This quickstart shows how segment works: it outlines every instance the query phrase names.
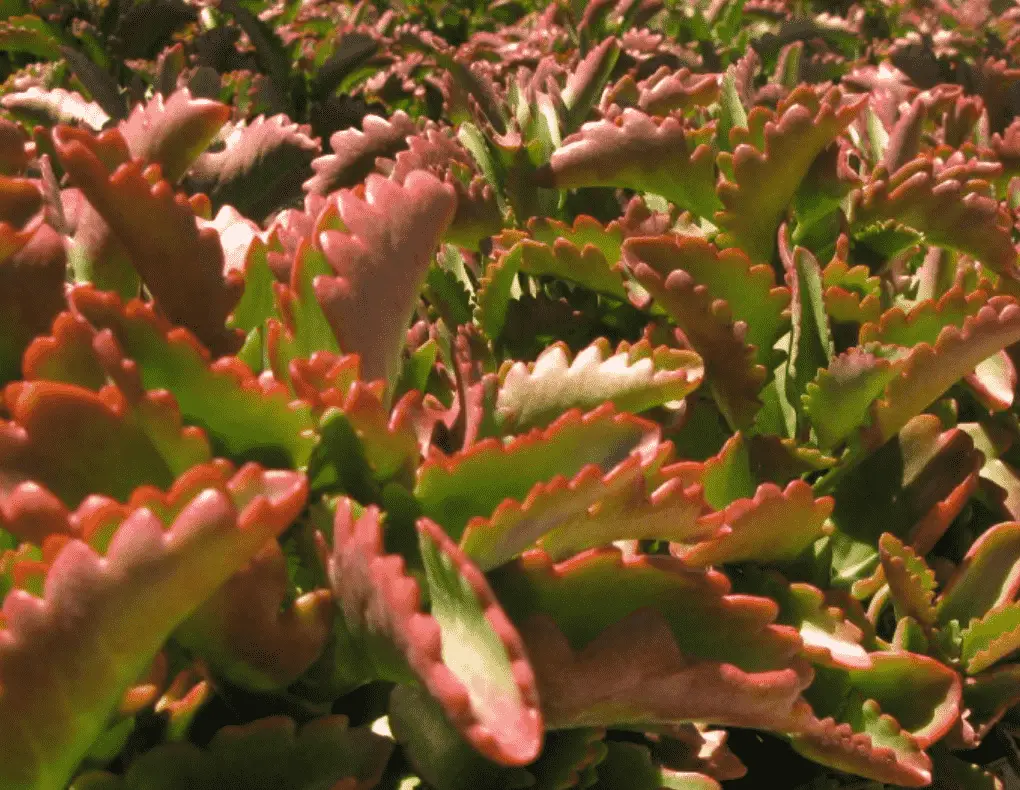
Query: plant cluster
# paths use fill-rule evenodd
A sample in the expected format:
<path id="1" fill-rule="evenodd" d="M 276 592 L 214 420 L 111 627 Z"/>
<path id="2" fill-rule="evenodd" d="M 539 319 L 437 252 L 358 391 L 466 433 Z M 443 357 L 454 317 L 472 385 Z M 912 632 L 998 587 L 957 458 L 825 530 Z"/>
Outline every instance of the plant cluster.
<path id="1" fill-rule="evenodd" d="M 1016 399 L 1020 338 L 1020 11 L 993 0 L 845 0 L 538 0 L 376 2 L 222 0 L 0 0 L 0 790 L 102 790 L 507 788 L 621 790 L 879 786 L 1001 789 L 982 756 L 1020 700 L 1020 405 Z"/>

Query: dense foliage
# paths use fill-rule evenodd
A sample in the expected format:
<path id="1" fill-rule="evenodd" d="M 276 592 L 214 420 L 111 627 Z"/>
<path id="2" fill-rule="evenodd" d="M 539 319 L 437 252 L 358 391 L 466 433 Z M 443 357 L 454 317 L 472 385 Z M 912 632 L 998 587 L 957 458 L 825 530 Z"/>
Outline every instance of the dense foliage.
<path id="1" fill-rule="evenodd" d="M 811 0 L 536 0 L 373 2 L 222 0 L 0 0 L 0 790 L 507 788 L 624 790 L 876 786 L 1003 787 L 984 767 L 1020 692 L 1020 407 L 1016 399 L 1020 336 L 1020 10 L 994 0 L 815 2 Z"/>

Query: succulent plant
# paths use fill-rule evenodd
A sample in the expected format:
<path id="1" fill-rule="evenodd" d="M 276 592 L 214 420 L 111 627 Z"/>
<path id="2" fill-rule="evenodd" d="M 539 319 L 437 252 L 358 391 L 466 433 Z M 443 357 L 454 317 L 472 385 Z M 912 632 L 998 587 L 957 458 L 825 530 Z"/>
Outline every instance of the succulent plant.
<path id="1" fill-rule="evenodd" d="M 1020 13 L 981 3 L 594 0 L 387 3 L 293 0 L 11 0 L 0 10 L 0 790 L 253 788 L 702 790 L 779 785 L 1004 788 L 986 754 L 1020 703 L 1020 406 L 1016 401 L 1020 332 L 1020 104 Z"/>

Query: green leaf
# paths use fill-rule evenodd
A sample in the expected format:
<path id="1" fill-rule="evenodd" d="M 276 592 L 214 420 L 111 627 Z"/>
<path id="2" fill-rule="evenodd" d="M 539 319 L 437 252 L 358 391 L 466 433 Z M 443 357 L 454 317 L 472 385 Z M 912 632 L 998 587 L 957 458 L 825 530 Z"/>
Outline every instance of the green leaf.
<path id="1" fill-rule="evenodd" d="M 961 659 L 965 662 L 967 672 L 973 676 L 1020 649 L 1020 603 L 1012 603 L 993 610 L 979 620 L 972 620 L 962 635 Z"/>
<path id="2" fill-rule="evenodd" d="M 720 150 L 731 151 L 730 133 L 733 128 L 748 128 L 748 117 L 736 89 L 735 72 L 735 67 L 731 66 L 722 77 L 720 100 L 720 108 L 717 131 L 718 146 Z"/>
<path id="3" fill-rule="evenodd" d="M 760 485 L 752 499 L 737 499 L 720 512 L 704 518 L 715 527 L 712 533 L 695 543 L 673 546 L 671 551 L 689 566 L 704 566 L 749 561 L 761 563 L 773 563 L 794 560 L 819 538 L 832 531 L 827 521 L 835 503 L 830 497 L 814 498 L 811 486 L 800 480 L 794 480 L 783 490 L 773 484 Z"/>
<path id="4" fill-rule="evenodd" d="M 801 398 L 808 383 L 814 380 L 819 370 L 829 366 L 834 352 L 834 345 L 823 298 L 821 270 L 813 255 L 803 247 L 796 247 L 790 254 L 781 246 L 781 252 L 791 288 L 791 307 L 792 333 L 787 374 L 785 383 L 790 401 L 797 407 L 801 406 Z"/>
<path id="5" fill-rule="evenodd" d="M 897 617 L 911 617 L 925 626 L 933 626 L 936 613 L 933 605 L 936 583 L 934 572 L 927 565 L 923 557 L 890 533 L 884 533 L 879 541 L 880 559 L 896 610 Z"/>
<path id="6" fill-rule="evenodd" d="M 965 629 L 972 619 L 985 617 L 989 613 L 1004 606 L 1014 599 L 1020 591 L 1020 523 L 1008 522 L 993 526 L 978 537 L 970 547 L 962 561 L 946 584 L 938 602 L 937 612 L 940 625 L 956 619 Z"/>

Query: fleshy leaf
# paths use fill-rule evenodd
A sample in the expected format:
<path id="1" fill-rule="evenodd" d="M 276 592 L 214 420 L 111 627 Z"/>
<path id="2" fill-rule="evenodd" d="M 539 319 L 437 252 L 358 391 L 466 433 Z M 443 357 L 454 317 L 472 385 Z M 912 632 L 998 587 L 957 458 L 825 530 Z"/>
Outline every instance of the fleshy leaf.
<path id="1" fill-rule="evenodd" d="M 587 123 L 577 133 L 566 138 L 562 146 L 554 152 L 547 167 L 538 173 L 551 186 L 566 189 L 594 186 L 613 186 L 661 195 L 681 208 L 689 209 L 704 217 L 711 217 L 720 204 L 715 194 L 714 153 L 710 144 L 713 126 L 694 130 L 678 117 L 654 118 L 637 109 L 627 108 L 615 117 Z"/>
<path id="2" fill-rule="evenodd" d="M 838 722 L 831 716 L 824 718 L 809 730 L 798 734 L 791 739 L 794 749 L 810 759 L 840 770 L 867 777 L 874 780 L 909 787 L 924 787 L 932 782 L 932 764 L 930 759 L 911 735 L 902 729 L 893 717 L 883 713 L 877 702 L 869 700 L 863 703 L 854 725 Z"/>
<path id="3" fill-rule="evenodd" d="M 194 609 L 293 520 L 305 504 L 306 486 L 303 476 L 293 472 L 266 472 L 252 463 L 227 480 L 222 467 L 195 467 L 186 477 L 204 486 L 168 525 L 147 508 L 137 509 L 118 527 L 104 557 L 76 539 L 64 546 L 49 568 L 42 598 L 21 590 L 10 591 L 3 603 L 4 626 L 0 632 L 0 722 L 6 757 L 0 765 L 0 787 L 40 789 L 63 786 L 116 707 L 125 689 L 140 676 L 169 635 Z"/>
<path id="4" fill-rule="evenodd" d="M 665 66 L 638 85 L 639 93 L 638 108 L 652 115 L 663 115 L 676 111 L 684 112 L 697 106 L 707 106 L 715 102 L 719 97 L 721 80 L 717 74 L 692 74 L 689 69 L 684 68 L 674 71 Z"/>
<path id="5" fill-rule="evenodd" d="M 956 619 L 965 629 L 973 618 L 981 618 L 1013 600 L 1020 591 L 1020 523 L 1007 522 L 988 529 L 974 541 L 963 560 L 947 583 L 938 601 L 937 613 L 939 622 L 944 624 Z"/>
<path id="6" fill-rule="evenodd" d="M 859 438 L 864 449 L 875 449 L 897 433 L 910 418 L 919 413 L 983 360 L 1000 350 L 1020 340 L 1020 307 L 1009 297 L 993 297 L 977 314 L 965 320 L 962 327 L 947 326 L 940 331 L 936 344 L 920 343 L 893 362 L 875 357 L 867 352 L 852 350 L 841 355 L 808 386 L 805 403 L 822 445 L 828 447 L 860 429 Z M 847 387 L 855 391 L 853 401 L 847 402 Z"/>
<path id="7" fill-rule="evenodd" d="M 395 658 L 405 664 L 443 708 L 445 714 L 468 742 L 490 759 L 505 765 L 524 765 L 536 757 L 541 746 L 542 726 L 534 680 L 519 635 L 502 613 L 483 576 L 436 526 L 425 520 L 419 521 L 419 538 L 434 607 L 432 617 L 421 611 L 419 583 L 406 574 L 402 556 L 384 554 L 382 529 L 377 508 L 369 507 L 355 520 L 351 501 L 343 497 L 337 505 L 333 553 L 329 561 L 329 575 L 347 627 L 367 654 L 362 660 L 385 674 Z M 380 644 L 393 644 L 380 665 Z"/>
<path id="8" fill-rule="evenodd" d="M 646 493 L 647 462 L 634 454 L 606 474 L 595 464 L 586 466 L 571 479 L 559 475 L 546 483 L 537 483 L 522 501 L 504 500 L 489 518 L 475 517 L 468 522 L 461 541 L 462 548 L 484 571 L 503 564 L 536 542 L 554 559 L 568 557 L 586 549 L 606 545 L 618 540 L 689 540 L 711 534 L 712 519 L 707 527 L 697 521 L 705 507 L 699 487 L 685 488 L 680 480 L 667 481 L 650 494 Z"/>
<path id="9" fill-rule="evenodd" d="M 176 91 L 166 100 L 159 92 L 145 105 L 137 104 L 127 119 L 118 125 L 132 158 L 160 165 L 164 177 L 172 184 L 178 182 L 191 164 L 206 148 L 229 117 L 230 109 L 227 105 L 201 98 L 193 99 L 187 88 Z"/>
<path id="10" fill-rule="evenodd" d="M 831 538 L 833 581 L 838 587 L 858 582 L 875 592 L 882 584 L 878 547 L 883 533 L 889 532 L 905 543 L 909 541 L 918 555 L 923 556 L 929 552 L 975 492 L 981 467 L 981 456 L 970 437 L 958 428 L 944 431 L 938 417 L 926 413 L 910 420 L 897 437 L 845 474 L 832 491 L 836 504 L 831 518 L 838 528 Z M 855 586 L 854 595 L 865 595 L 865 591 Z M 860 580 L 877 571 L 876 576 L 866 582 Z"/>
<path id="11" fill-rule="evenodd" d="M 822 591 L 811 585 L 800 582 L 790 583 L 776 571 L 760 572 L 749 569 L 735 581 L 738 592 L 762 595 L 776 601 L 780 608 L 777 623 L 794 627 L 799 631 L 803 644 L 803 654 L 814 663 L 824 666 L 851 669 L 865 669 L 871 666 L 871 657 L 863 645 L 866 635 L 861 629 L 847 618 L 843 610 L 826 599 Z"/>
<path id="12" fill-rule="evenodd" d="M 96 393 L 80 387 L 56 382 L 19 382 L 8 385 L 4 393 L 5 405 L 13 421 L 0 421 L 0 460 L 5 486 L 32 479 L 46 486 L 70 506 L 75 506 L 90 493 L 105 493 L 123 502 L 136 486 L 147 483 L 165 487 L 186 470 L 210 459 L 209 445 L 200 429 L 182 427 L 176 402 L 166 393 L 148 393 L 130 401 L 117 387 L 108 386 Z M 92 458 L 101 449 L 103 461 L 97 464 Z"/>
<path id="13" fill-rule="evenodd" d="M 362 120 L 362 130 L 352 128 L 336 132 L 330 139 L 330 145 L 334 153 L 315 158 L 310 165 L 316 174 L 304 183 L 305 191 L 313 194 L 326 195 L 338 189 L 352 187 L 364 180 L 375 168 L 376 158 L 391 157 L 399 151 L 407 147 L 406 138 L 416 132 L 415 124 L 402 110 L 398 110 L 389 120 L 375 115 L 366 115 Z"/>
<path id="14" fill-rule="evenodd" d="M 541 552 L 535 552 L 491 574 L 492 584 L 507 611 L 521 629 L 536 674 L 546 721 L 551 728 L 697 720 L 739 726 L 798 729 L 810 715 L 798 692 L 811 680 L 811 670 L 796 656 L 801 644 L 795 630 L 771 624 L 777 613 L 777 605 L 765 598 L 729 594 L 730 585 L 722 573 L 692 571 L 673 558 L 640 556 L 625 560 L 615 548 L 584 553 L 556 566 Z M 593 591 L 602 591 L 598 606 L 591 605 Z"/>
<path id="15" fill-rule="evenodd" d="M 910 547 L 904 544 L 891 533 L 884 533 L 879 541 L 879 549 L 880 559 L 896 610 L 898 617 L 910 616 L 925 626 L 933 626 L 936 614 L 933 604 L 936 582 L 934 573 L 920 556 Z"/>
<path id="16" fill-rule="evenodd" d="M 168 390 L 176 398 L 183 420 L 202 427 L 219 453 L 240 459 L 270 458 L 284 454 L 287 460 L 283 463 L 300 466 L 307 462 L 314 442 L 312 431 L 314 424 L 307 404 L 292 400 L 284 387 L 275 382 L 261 383 L 237 358 L 222 358 L 212 363 L 209 352 L 186 330 L 171 328 L 150 306 L 136 299 L 123 306 L 116 295 L 97 291 L 88 286 L 78 286 L 68 294 L 77 331 L 89 334 L 94 349 L 105 331 L 112 332 L 126 360 L 104 360 L 104 366 L 129 364 L 138 374 L 145 390 Z M 75 351 L 62 337 L 37 341 L 26 356 L 26 378 L 44 377 L 92 386 L 97 382 L 80 379 L 82 352 Z"/>
<path id="17" fill-rule="evenodd" d="M 659 432 L 654 424 L 625 413 L 617 413 L 607 404 L 583 416 L 577 409 L 567 412 L 546 428 L 534 430 L 507 443 L 494 439 L 487 439 L 458 454 L 447 456 L 436 450 L 419 469 L 414 493 L 426 515 L 441 525 L 454 540 L 459 540 L 469 520 L 476 516 L 488 516 L 507 498 L 523 500 L 536 483 L 549 480 L 557 475 L 574 476 L 587 465 L 596 464 L 606 472 L 632 453 L 647 457 L 654 453 L 658 443 Z"/>
<path id="18" fill-rule="evenodd" d="M 568 78 L 561 95 L 566 112 L 564 124 L 566 131 L 574 130 L 585 120 L 598 98 L 618 59 L 621 49 L 619 42 L 615 37 L 609 37 L 591 49 Z"/>
<path id="19" fill-rule="evenodd" d="M 537 756 L 541 747 L 542 729 L 533 674 L 518 634 L 504 614 L 482 574 L 433 522 L 423 518 L 418 524 L 420 549 L 429 589 L 432 616 L 439 625 L 443 663 L 466 687 L 469 706 L 476 721 L 468 725 L 472 740 L 482 753 L 510 764 L 525 764 Z M 464 727 L 466 723 L 461 713 L 459 724 Z"/>
<path id="20" fill-rule="evenodd" d="M 7 94 L 0 99 L 0 104 L 15 115 L 20 116 L 31 122 L 41 122 L 49 126 L 64 124 L 80 123 L 97 132 L 105 127 L 110 122 L 110 117 L 97 103 L 86 101 L 79 93 L 58 88 L 44 90 L 32 85 L 26 91 Z"/>
<path id="21" fill-rule="evenodd" d="M 896 374 L 898 368 L 893 361 L 856 345 L 834 358 L 826 369 L 819 371 L 815 381 L 808 384 L 803 398 L 804 408 L 810 419 L 820 447 L 824 450 L 831 450 L 867 420 L 868 409 L 883 393 Z"/>
<path id="22" fill-rule="evenodd" d="M 771 267 L 754 264 L 738 250 L 718 250 L 703 240 L 688 235 L 629 239 L 624 245 L 624 258 L 632 268 L 638 262 L 645 263 L 666 279 L 672 272 L 681 270 L 693 278 L 696 288 L 703 287 L 711 299 L 725 301 L 731 313 L 731 321 L 745 324 L 741 329 L 744 342 L 755 347 L 757 360 L 767 366 L 773 358 L 773 347 L 786 325 L 786 312 L 790 305 L 790 290 L 777 284 Z M 722 311 L 717 312 L 713 303 L 713 315 L 721 315 Z M 687 322 L 679 325 L 686 330 Z"/>
<path id="23" fill-rule="evenodd" d="M 590 409 L 610 400 L 618 410 L 639 413 L 648 409 L 680 401 L 700 384 L 703 373 L 700 357 L 691 352 L 661 346 L 653 350 L 646 341 L 633 346 L 625 342 L 612 355 L 607 341 L 599 341 L 582 351 L 571 362 L 568 348 L 562 343 L 555 344 L 542 353 L 534 363 L 515 362 L 503 375 L 497 402 L 497 416 L 504 430 L 516 430 L 548 423 L 555 416 L 572 408 Z"/>
<path id="24" fill-rule="evenodd" d="M 267 118 L 260 116 L 249 123 L 235 126 L 224 137 L 224 150 L 202 154 L 188 171 L 187 182 L 189 190 L 207 193 L 215 209 L 231 204 L 247 216 L 261 218 L 291 203 L 302 195 L 301 187 L 319 145 L 310 135 L 310 128 L 293 123 L 283 114 Z"/>
<path id="25" fill-rule="evenodd" d="M 407 177 L 402 186 L 375 175 L 368 176 L 363 197 L 352 191 L 340 192 L 339 212 L 348 232 L 328 230 L 321 234 L 322 250 L 337 276 L 319 276 L 314 283 L 315 292 L 343 350 L 360 354 L 365 378 L 391 380 L 399 371 L 399 358 L 415 303 L 427 273 L 429 263 L 455 210 L 454 191 L 428 172 L 414 172 Z"/>
<path id="26" fill-rule="evenodd" d="M 637 279 L 679 327 L 705 362 L 706 382 L 722 412 L 734 429 L 749 427 L 761 405 L 758 394 L 765 382 L 766 368 L 756 362 L 756 349 L 744 342 L 745 331 L 740 327 L 727 302 L 714 296 L 706 285 L 700 283 L 682 268 L 670 267 L 664 271 L 645 261 L 649 251 L 643 248 L 633 249 L 628 242 L 625 246 L 625 254 L 634 256 L 628 263 Z M 680 243 L 681 249 L 688 250 L 694 248 L 698 254 L 714 257 L 711 246 L 702 241 L 687 238 Z"/>
<path id="27" fill-rule="evenodd" d="M 978 673 L 1020 649 L 1020 604 L 1013 603 L 992 610 L 979 620 L 972 620 L 962 635 L 961 658 L 965 663 L 967 672 L 973 675 Z"/>
<path id="28" fill-rule="evenodd" d="M 845 102 L 839 89 L 833 88 L 820 97 L 810 86 L 802 86 L 791 93 L 780 105 L 775 116 L 766 110 L 756 108 L 748 117 L 749 130 L 733 130 L 730 138 L 739 141 L 732 152 L 719 153 L 719 162 L 727 178 L 720 182 L 718 190 L 724 209 L 715 215 L 715 223 L 726 232 L 720 243 L 725 246 L 739 246 L 755 261 L 771 262 L 776 243 L 776 232 L 797 190 L 814 160 L 850 123 L 863 105 L 865 98 Z"/>
<path id="29" fill-rule="evenodd" d="M 363 727 L 350 728 L 346 716 L 323 716 L 298 728 L 292 718 L 275 716 L 242 725 L 230 725 L 219 730 L 204 750 L 186 742 L 158 746 L 136 759 L 121 779 L 104 772 L 90 773 L 77 778 L 69 790 L 211 790 L 228 787 L 257 787 L 261 790 L 317 790 L 328 787 L 338 790 L 368 790 L 380 780 L 393 747 L 390 740 Z"/>
<path id="30" fill-rule="evenodd" d="M 684 546 L 676 545 L 670 550 L 688 565 L 703 566 L 734 562 L 752 561 L 766 563 L 795 559 L 814 542 L 832 529 L 825 524 L 835 504 L 830 497 L 814 498 L 811 485 L 796 479 L 783 490 L 773 484 L 764 484 L 757 489 L 753 499 L 739 499 L 727 506 L 719 516 L 712 515 L 705 517 L 723 522 L 710 535 L 696 543 Z"/>
<path id="31" fill-rule="evenodd" d="M 132 262 L 162 310 L 170 320 L 188 327 L 214 352 L 234 351 L 241 346 L 237 334 L 225 328 L 225 322 L 240 296 L 241 284 L 237 278 L 223 277 L 223 253 L 216 230 L 208 228 L 199 230 L 191 207 L 183 194 L 176 195 L 168 182 L 160 179 L 153 187 L 146 179 L 138 162 L 127 162 L 111 174 L 100 159 L 94 139 L 60 126 L 53 134 L 62 163 L 128 251 Z"/>
<path id="32" fill-rule="evenodd" d="M 962 692 L 961 680 L 956 671 L 937 660 L 913 653 L 894 651 L 870 653 L 871 667 L 846 670 L 848 684 L 865 699 L 879 701 L 884 713 L 892 715 L 903 728 L 910 733 L 920 746 L 926 747 L 945 737 L 958 718 Z"/>
<path id="33" fill-rule="evenodd" d="M 781 231 L 780 256 L 786 271 L 786 277 L 791 293 L 791 336 L 785 382 L 786 390 L 795 407 L 801 407 L 800 399 L 805 387 L 817 374 L 818 370 L 828 366 L 834 352 L 834 345 L 830 326 L 823 299 L 822 274 L 817 261 L 808 249 L 797 246 L 790 251 L 784 225 Z"/>
<path id="34" fill-rule="evenodd" d="M 982 188 L 981 173 L 972 173 L 968 168 L 970 164 L 962 161 L 941 163 L 928 156 L 919 156 L 890 175 L 883 166 L 877 168 L 862 193 L 855 221 L 865 222 L 883 219 L 892 219 L 922 234 L 927 243 L 952 249 L 972 255 L 991 269 L 1009 279 L 1017 278 L 1017 253 L 1013 245 L 1008 212 Z"/>
<path id="35" fill-rule="evenodd" d="M 859 339 L 861 344 L 876 342 L 888 345 L 912 347 L 922 343 L 934 344 L 945 326 L 962 327 L 967 318 L 976 315 L 989 299 L 983 291 L 965 293 L 961 287 L 953 287 L 937 300 L 926 300 L 907 311 L 895 306 L 882 314 L 878 322 L 861 325 Z"/>

